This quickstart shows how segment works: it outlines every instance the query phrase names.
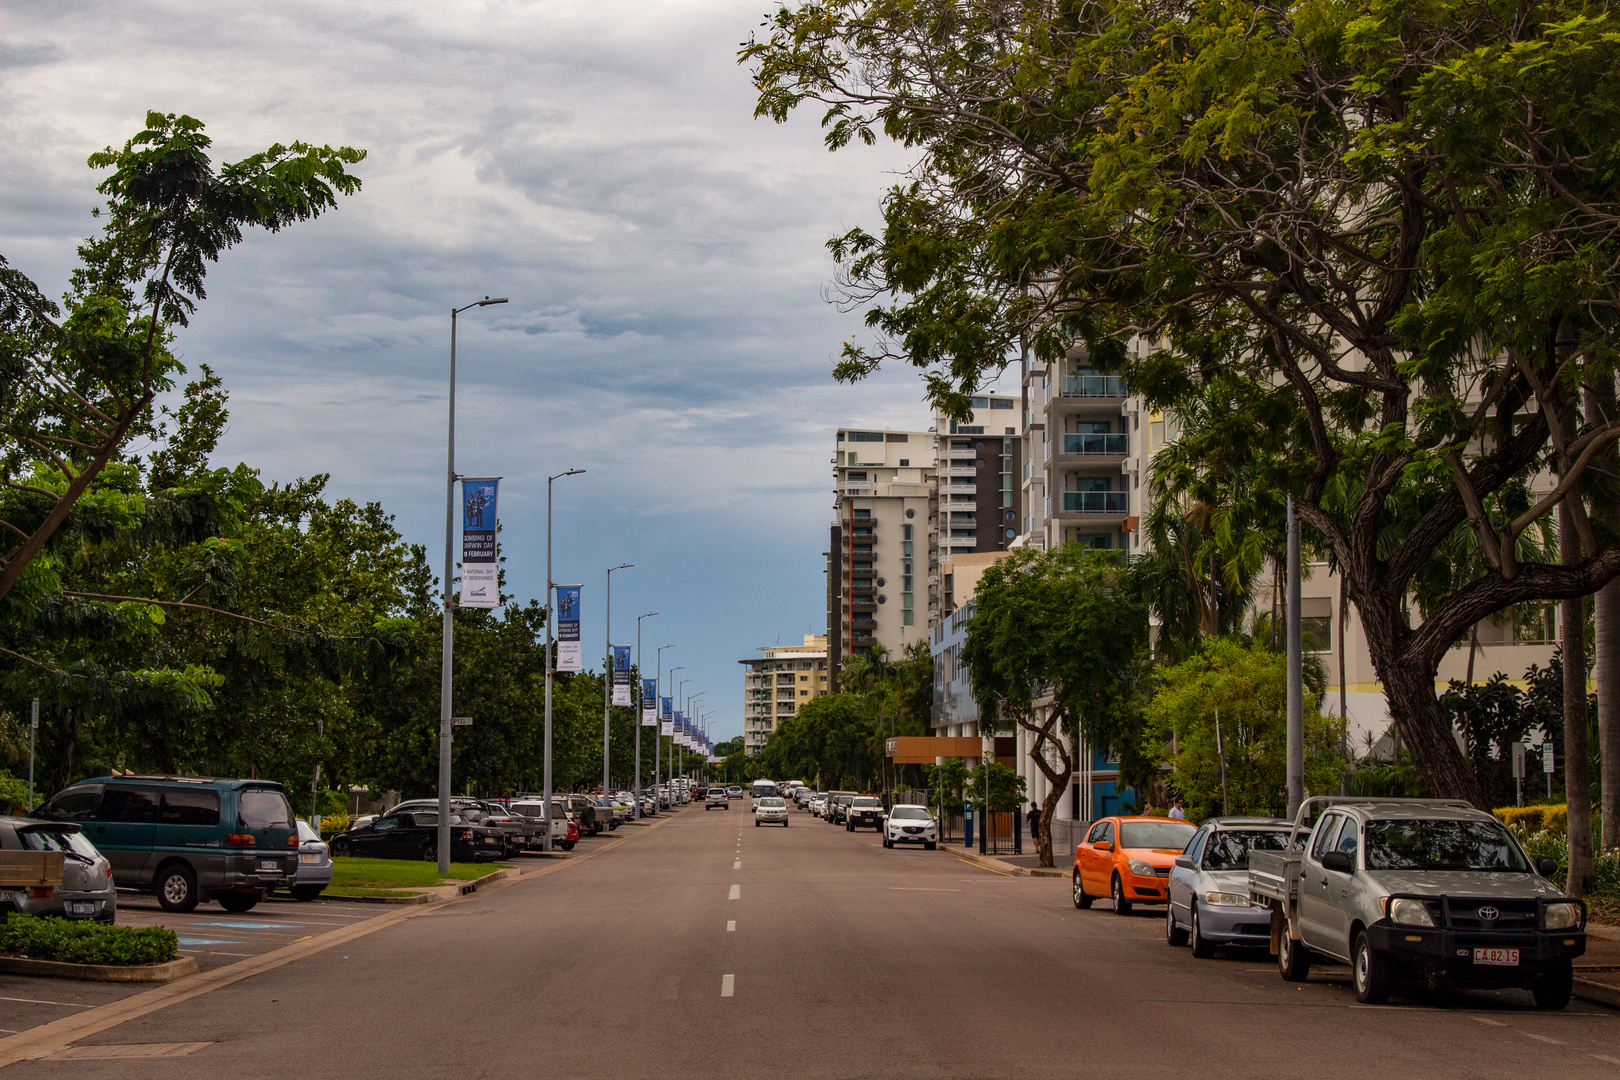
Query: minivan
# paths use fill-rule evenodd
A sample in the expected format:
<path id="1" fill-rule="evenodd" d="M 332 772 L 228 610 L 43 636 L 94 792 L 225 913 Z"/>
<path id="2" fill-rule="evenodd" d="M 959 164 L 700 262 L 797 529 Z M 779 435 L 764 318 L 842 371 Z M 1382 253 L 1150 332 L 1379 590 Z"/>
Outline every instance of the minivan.
<path id="1" fill-rule="evenodd" d="M 269 889 L 295 885 L 299 858 L 299 841 L 292 812 L 282 786 L 274 781 L 163 776 L 122 775 L 93 778 L 68 787 L 28 815 L 36 819 L 76 822 L 110 863 L 114 882 L 119 888 L 154 892 L 163 909 L 184 913 L 213 898 L 229 912 L 244 912 L 254 907 Z"/>

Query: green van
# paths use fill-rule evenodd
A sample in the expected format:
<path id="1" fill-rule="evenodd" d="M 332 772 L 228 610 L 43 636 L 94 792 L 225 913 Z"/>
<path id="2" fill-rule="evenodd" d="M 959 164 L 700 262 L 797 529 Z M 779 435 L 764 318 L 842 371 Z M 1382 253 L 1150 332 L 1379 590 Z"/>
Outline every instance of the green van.
<path id="1" fill-rule="evenodd" d="M 281 784 L 272 781 L 161 776 L 120 775 L 88 779 L 65 789 L 28 815 L 37 819 L 79 822 L 85 835 L 108 859 L 118 888 L 155 892 L 161 907 L 171 911 L 188 911 L 212 898 L 229 912 L 247 912 L 271 889 L 291 886 L 297 878 L 299 840 L 292 811 Z"/>

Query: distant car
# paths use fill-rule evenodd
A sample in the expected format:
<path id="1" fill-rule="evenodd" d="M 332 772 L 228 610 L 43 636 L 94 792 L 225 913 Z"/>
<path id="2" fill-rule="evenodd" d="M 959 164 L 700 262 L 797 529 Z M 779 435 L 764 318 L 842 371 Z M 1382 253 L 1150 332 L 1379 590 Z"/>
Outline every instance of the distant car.
<path id="1" fill-rule="evenodd" d="M 799 787 L 794 794 L 794 802 L 797 808 L 801 809 L 808 809 L 816 794 L 813 790 L 807 787 Z"/>
<path id="2" fill-rule="evenodd" d="M 743 798 L 743 789 L 738 785 L 730 785 L 725 789 L 728 799 L 735 799 L 739 800 Z"/>
<path id="3" fill-rule="evenodd" d="M 937 824 L 927 807 L 914 804 L 898 804 L 891 808 L 883 825 L 883 847 L 891 849 L 901 843 L 920 843 L 928 850 L 936 850 L 938 838 Z"/>
<path id="4" fill-rule="evenodd" d="M 28 915 L 59 916 L 74 920 L 90 919 L 108 923 L 116 922 L 116 891 L 110 863 L 84 835 L 79 824 L 67 822 L 43 822 L 17 817 L 0 817 L 0 851 L 59 851 L 63 853 L 63 885 L 51 889 L 52 896 L 37 896 L 26 890 L 0 891 L 0 896 L 9 896 L 14 910 Z"/>
<path id="5" fill-rule="evenodd" d="M 846 830 L 851 832 L 859 828 L 870 827 L 882 832 L 885 813 L 881 800 L 872 796 L 855 796 L 844 811 Z"/>
<path id="6" fill-rule="evenodd" d="M 705 793 L 704 806 L 705 811 L 715 808 L 719 808 L 723 810 L 729 810 L 729 801 L 724 788 L 711 788 Z"/>
<path id="7" fill-rule="evenodd" d="M 1209 958 L 1219 945 L 1266 947 L 1270 944 L 1270 909 L 1251 901 L 1248 886 L 1248 854 L 1254 850 L 1286 850 L 1292 823 L 1278 818 L 1225 817 L 1205 820 L 1188 843 L 1186 850 L 1174 861 L 1168 882 L 1169 900 L 1166 909 L 1166 940 L 1172 947 L 1191 944 L 1194 957 Z"/>
<path id="8" fill-rule="evenodd" d="M 755 827 L 768 823 L 779 823 L 785 827 L 789 826 L 789 817 L 785 800 L 779 796 L 762 796 L 754 800 Z"/>
<path id="9" fill-rule="evenodd" d="M 299 851 L 299 863 L 295 883 L 289 891 L 293 898 L 300 901 L 311 901 L 317 898 L 331 882 L 333 866 L 330 858 L 329 847 L 305 820 L 300 819 L 295 822 L 300 842 Z"/>
<path id="10" fill-rule="evenodd" d="M 810 799 L 808 805 L 809 812 L 814 816 L 819 817 L 823 816 L 827 801 L 826 795 L 821 793 L 816 793 Z"/>
<path id="11" fill-rule="evenodd" d="M 438 812 L 403 810 L 397 807 L 360 829 L 351 829 L 334 837 L 330 843 L 331 855 L 340 858 L 353 856 L 370 858 L 438 860 Z M 507 842 L 501 829 L 476 824 L 453 813 L 450 820 L 452 849 L 451 856 L 454 861 L 473 862 L 498 860 L 503 856 Z"/>
<path id="12" fill-rule="evenodd" d="M 510 809 L 513 814 L 524 818 L 534 824 L 535 834 L 527 841 L 531 850 L 544 850 L 544 835 L 545 801 L 539 798 L 523 798 L 511 801 Z M 552 800 L 552 847 L 567 851 L 572 850 L 579 837 L 577 826 L 570 820 L 566 805 L 560 800 Z"/>
<path id="13" fill-rule="evenodd" d="M 840 794 L 830 801 L 827 817 L 830 823 L 835 825 L 844 824 L 846 820 L 847 811 L 856 796 L 852 794 Z"/>
<path id="14" fill-rule="evenodd" d="M 1187 821 L 1162 818 L 1126 816 L 1104 818 L 1093 825 L 1076 849 L 1073 874 L 1073 898 L 1076 908 L 1087 909 L 1097 897 L 1111 896 L 1116 915 L 1128 915 L 1136 902 L 1166 904 L 1168 880 L 1174 860 L 1181 855 L 1197 828 Z"/>

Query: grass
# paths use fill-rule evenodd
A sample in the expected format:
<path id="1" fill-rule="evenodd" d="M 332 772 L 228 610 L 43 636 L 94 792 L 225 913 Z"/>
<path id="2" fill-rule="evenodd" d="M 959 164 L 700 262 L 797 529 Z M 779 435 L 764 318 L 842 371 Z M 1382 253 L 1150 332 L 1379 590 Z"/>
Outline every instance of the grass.
<path id="1" fill-rule="evenodd" d="M 165 963 L 177 958 L 177 935 L 170 929 L 158 926 L 139 928 L 86 921 L 82 922 L 13 914 L 0 927 L 0 952 L 34 959 L 70 963 L 127 966 Z"/>
<path id="2" fill-rule="evenodd" d="M 435 863 L 416 860 L 390 860 L 353 857 L 333 858 L 333 874 L 329 892 L 353 895 L 412 895 L 398 890 L 421 889 L 481 878 L 497 869 L 508 868 L 510 864 L 488 863 L 452 863 L 449 874 L 441 878 Z"/>

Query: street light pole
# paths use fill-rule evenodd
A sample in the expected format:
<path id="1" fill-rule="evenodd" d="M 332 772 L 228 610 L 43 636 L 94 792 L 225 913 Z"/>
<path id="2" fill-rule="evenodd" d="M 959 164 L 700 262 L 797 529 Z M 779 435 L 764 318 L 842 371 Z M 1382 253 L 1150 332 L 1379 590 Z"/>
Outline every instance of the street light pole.
<path id="1" fill-rule="evenodd" d="M 671 746 L 671 752 L 667 763 L 669 766 L 669 780 L 673 780 L 675 756 L 675 749 L 672 737 Z M 684 686 L 684 682 L 689 680 L 683 680 L 678 686 L 676 695 L 672 695 L 672 703 L 679 700 L 679 687 Z M 684 669 L 686 665 L 677 665 L 671 669 L 672 676 L 676 671 Z M 675 806 L 673 798 L 672 799 L 672 812 Z"/>
<path id="2" fill-rule="evenodd" d="M 474 307 L 482 307 L 508 303 L 507 298 L 487 298 L 451 310 L 451 331 L 448 411 L 445 556 L 444 560 L 438 789 L 439 795 L 437 842 L 438 869 L 441 875 L 448 875 L 450 868 L 450 824 L 449 819 L 451 776 L 453 653 L 453 606 L 451 588 L 454 569 L 453 552 L 455 497 L 455 396 L 457 319 L 460 313 Z"/>
<path id="3" fill-rule="evenodd" d="M 654 815 L 658 813 L 658 804 L 657 793 L 660 782 L 661 722 L 661 700 L 662 678 L 661 655 L 666 649 L 675 647 L 672 643 L 656 649 L 656 670 L 655 718 L 656 722 L 654 737 L 655 744 Z"/>
<path id="4" fill-rule="evenodd" d="M 683 706 L 682 715 L 686 716 L 689 709 L 689 702 L 683 698 L 684 684 L 695 680 L 689 679 L 681 680 L 677 687 L 676 701 L 681 702 Z M 670 776 L 672 783 L 675 776 L 677 758 L 676 753 L 677 748 L 672 737 L 670 761 Z"/>
<path id="5" fill-rule="evenodd" d="M 635 769 L 634 778 L 631 788 L 633 808 L 633 819 L 639 820 L 641 816 L 641 802 L 640 789 L 642 776 L 641 771 L 641 744 L 640 729 L 645 708 L 644 703 L 634 718 L 635 732 Z M 658 612 L 651 612 L 637 617 L 636 671 L 638 679 L 644 678 L 644 667 L 642 663 L 641 634 L 641 622 L 644 618 L 656 616 Z"/>
<path id="6" fill-rule="evenodd" d="M 705 691 L 690 696 L 687 700 L 687 719 L 695 725 L 697 721 L 691 714 L 691 702 L 697 700 L 708 693 Z M 686 778 L 685 769 L 686 759 L 684 753 L 681 759 L 682 767 L 682 778 Z"/>
<path id="7" fill-rule="evenodd" d="M 613 663 L 611 635 L 611 574 L 617 570 L 631 568 L 634 564 L 621 564 L 607 570 L 606 577 L 607 582 L 605 600 L 605 640 L 604 704 L 603 771 L 602 791 L 605 798 L 610 790 L 610 712 L 613 675 L 612 667 Z"/>
<path id="8" fill-rule="evenodd" d="M 552 568 L 552 490 L 555 479 L 585 473 L 585 469 L 572 469 L 547 477 L 546 540 L 546 637 L 545 660 L 543 789 L 543 819 L 545 832 L 542 849 L 549 853 L 552 849 L 552 691 L 554 664 L 553 654 L 554 586 Z"/>

